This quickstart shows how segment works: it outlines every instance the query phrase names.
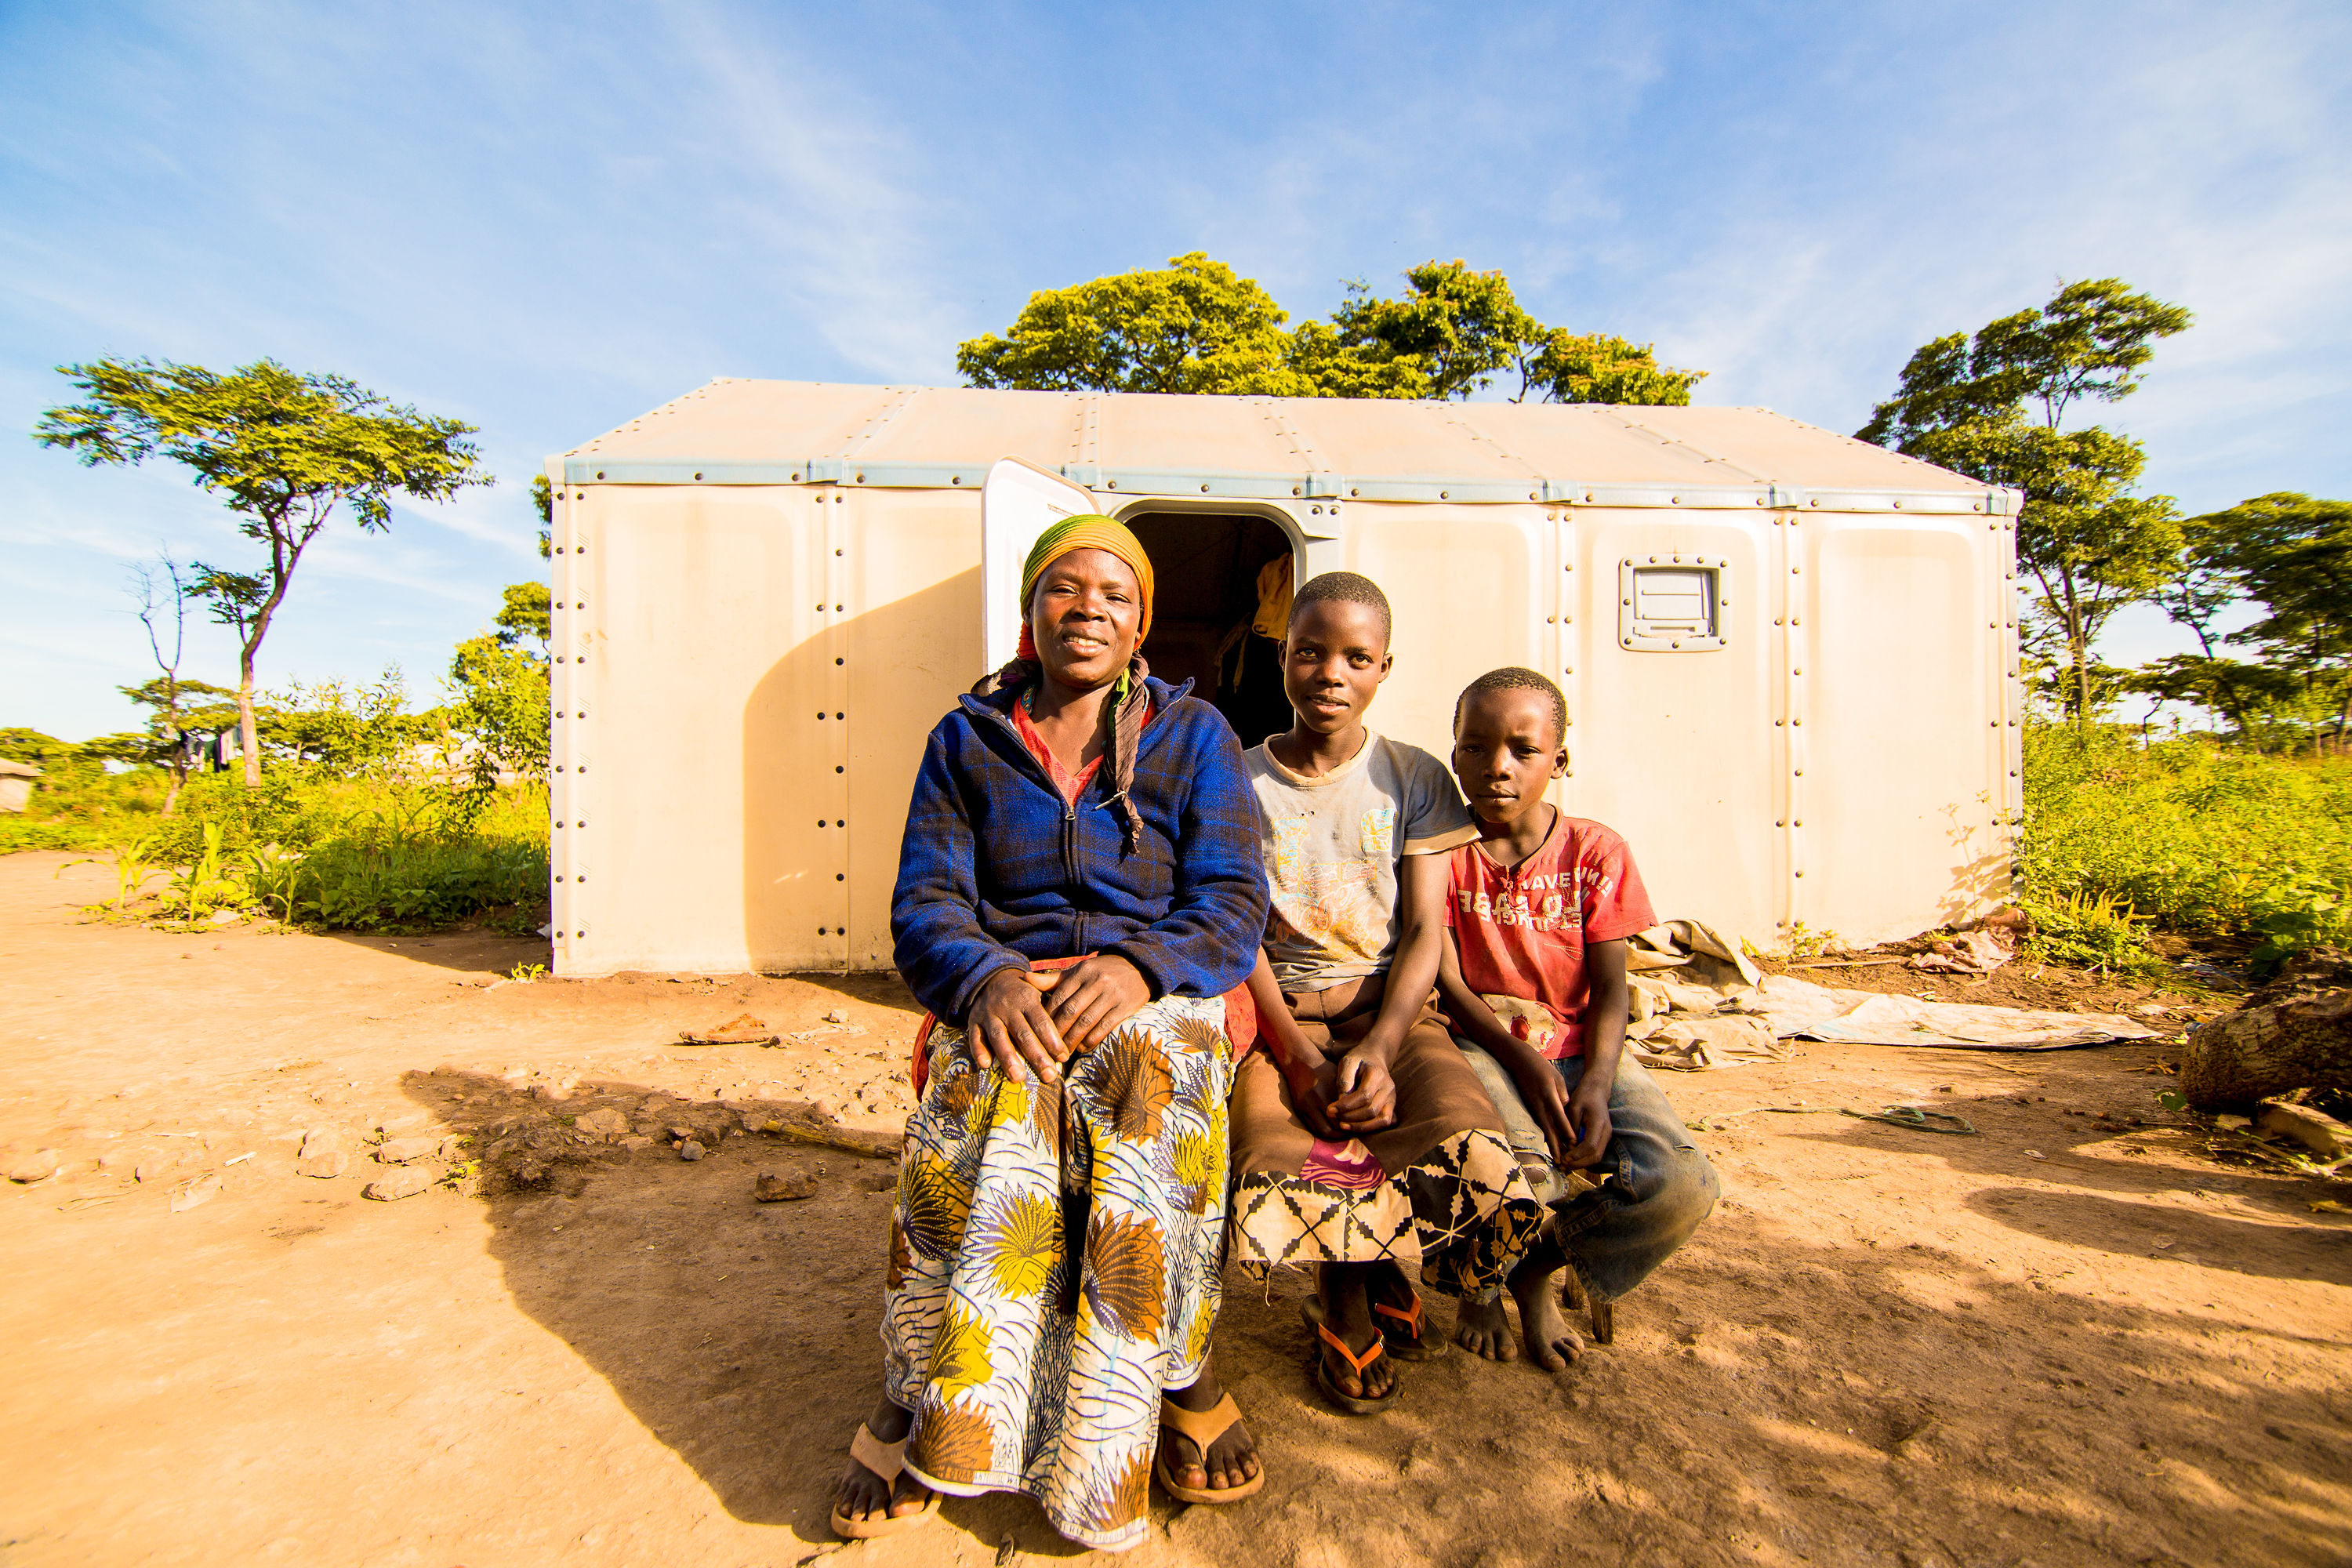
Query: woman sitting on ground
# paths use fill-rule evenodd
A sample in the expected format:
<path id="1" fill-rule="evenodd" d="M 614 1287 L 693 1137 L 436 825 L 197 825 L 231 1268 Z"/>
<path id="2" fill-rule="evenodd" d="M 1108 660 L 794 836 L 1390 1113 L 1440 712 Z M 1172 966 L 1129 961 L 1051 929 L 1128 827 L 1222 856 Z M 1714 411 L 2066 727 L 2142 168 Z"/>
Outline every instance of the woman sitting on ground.
<path id="1" fill-rule="evenodd" d="M 1124 1550 L 1143 1539 L 1151 1474 L 1185 1501 L 1234 1502 L 1263 1484 L 1253 1443 L 1210 1368 L 1209 1342 L 1221 1296 L 1232 1054 L 1223 996 L 1248 978 L 1267 913 L 1257 816 L 1235 737 L 1213 708 L 1150 677 L 1136 650 L 1150 624 L 1151 563 L 1130 531 L 1109 518 L 1068 518 L 1042 537 L 1024 566 L 1021 650 L 932 731 L 914 791 L 892 910 L 898 969 L 938 1022 L 919 1049 L 922 1105 L 910 1121 L 891 1229 L 884 1314 L 886 1393 L 854 1444 L 832 1520 L 841 1535 L 865 1537 L 919 1524 L 938 1508 L 937 1492 L 1026 1491 L 1064 1535 L 1096 1549 Z"/>

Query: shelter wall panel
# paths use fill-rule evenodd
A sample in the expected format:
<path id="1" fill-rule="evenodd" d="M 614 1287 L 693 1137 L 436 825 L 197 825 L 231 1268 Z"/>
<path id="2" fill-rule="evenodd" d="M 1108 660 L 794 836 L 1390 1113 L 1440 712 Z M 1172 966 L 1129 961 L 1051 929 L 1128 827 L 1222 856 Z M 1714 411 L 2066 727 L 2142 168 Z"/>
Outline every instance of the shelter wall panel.
<path id="1" fill-rule="evenodd" d="M 1349 568 L 1373 579 L 1389 597 L 1395 616 L 1391 648 L 1396 666 L 1370 711 L 1374 730 L 1425 749 L 1443 761 L 1451 755 L 1453 705 L 1465 685 L 1488 669 L 1510 664 L 1542 668 L 1552 662 L 1545 617 L 1553 612 L 1549 527 L 1539 506 L 1457 506 L 1360 503 L 1349 507 Z"/>
<path id="2" fill-rule="evenodd" d="M 586 821 L 580 846 L 595 879 L 576 896 L 590 915 L 566 971 L 583 974 L 638 969 L 719 972 L 811 967 L 822 957 L 812 941 L 782 945 L 764 939 L 774 909 L 796 905 L 835 913 L 846 901 L 823 869 L 834 849 L 817 832 L 784 824 L 814 820 L 824 785 L 803 775 L 804 721 L 822 699 L 823 675 L 796 656 L 822 628 L 808 585 L 823 570 L 814 557 L 820 525 L 804 492 L 688 490 L 629 487 L 593 492 L 590 552 L 572 574 L 586 581 L 593 630 L 582 750 L 594 763 L 572 786 Z M 746 808 L 752 793 L 808 802 L 772 825 Z"/>
<path id="3" fill-rule="evenodd" d="M 1576 509 L 1572 514 L 1570 639 L 1572 676 L 1562 675 L 1571 702 L 1571 778 L 1564 794 L 1570 812 L 1602 822 L 1626 837 L 1661 919 L 1695 918 L 1762 943 L 1774 932 L 1782 900 L 1774 807 L 1780 747 L 1775 724 L 1780 651 L 1761 596 L 1771 576 L 1778 544 L 1766 514 Z M 1728 646 L 1703 651 L 1630 649 L 1619 645 L 1621 563 L 1672 563 L 1677 557 L 1725 563 L 1717 581 Z"/>
<path id="4" fill-rule="evenodd" d="M 1670 419 L 1652 427 L 1645 417 L 1658 414 L 1677 415 L 1684 410 L 1641 409 L 1642 421 L 1609 405 L 1588 405 L 1568 408 L 1544 404 L 1475 404 L 1463 405 L 1459 417 L 1474 425 L 1549 479 L 1565 483 L 1737 485 L 1753 482 L 1754 475 L 1717 458 L 1705 449 L 1677 440 Z"/>
<path id="5" fill-rule="evenodd" d="M 912 787 L 928 734 L 982 673 L 980 498 L 977 488 L 968 494 L 935 491 L 866 492 L 854 496 L 845 549 L 848 658 L 848 966 L 866 970 L 893 968 L 889 910 Z"/>
<path id="6" fill-rule="evenodd" d="M 1904 936 L 1969 913 L 2006 895 L 2010 860 L 1994 816 L 2006 794 L 1998 762 L 2006 752 L 2003 703 L 1984 672 L 2004 645 L 1998 565 L 1986 558 L 2000 539 L 1980 521 L 1806 515 L 1791 521 L 1788 596 L 1794 698 L 1790 780 L 1796 920 L 1861 943 Z"/>

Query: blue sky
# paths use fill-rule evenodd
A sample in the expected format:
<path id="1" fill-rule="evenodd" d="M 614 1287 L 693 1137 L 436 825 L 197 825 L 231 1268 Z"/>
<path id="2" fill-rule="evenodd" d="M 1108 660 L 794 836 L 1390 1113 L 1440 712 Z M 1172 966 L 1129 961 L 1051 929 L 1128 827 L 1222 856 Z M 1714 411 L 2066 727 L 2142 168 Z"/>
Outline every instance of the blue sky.
<path id="1" fill-rule="evenodd" d="M 69 389 L 53 366 L 108 355 L 152 355 L 226 367 L 271 355 L 475 424 L 499 485 L 444 508 L 401 510 L 388 537 L 340 527 L 313 551 L 265 655 L 264 682 L 368 676 L 394 660 L 430 700 L 453 643 L 487 624 L 502 584 L 539 572 L 524 483 L 541 459 L 719 374 L 951 384 L 955 342 L 1007 324 L 1029 292 L 1202 248 L 1262 281 L 1297 314 L 1328 312 L 1349 277 L 1389 288 L 1402 267 L 1434 256 L 1503 269 L 1542 320 L 1655 342 L 1667 363 L 1709 369 L 1700 402 L 1764 405 L 1840 431 L 1857 427 L 1920 342 L 2046 300 L 2060 279 L 2116 275 L 2197 312 L 2196 329 L 2163 347 L 2145 391 L 2102 416 L 2149 444 L 2149 485 L 2200 510 L 2273 489 L 2352 493 L 2352 9 L 2339 4 L 1090 5 L 302 5 L 0 2 L 0 721 L 75 738 L 131 726 L 117 687 L 151 672 L 123 581 L 142 555 L 240 559 L 225 511 L 167 468 L 88 471 L 24 436 Z M 2107 652 L 2129 660 L 2174 646 L 2158 616 L 2124 620 Z M 204 630 L 187 672 L 224 679 L 234 668 L 226 633 Z"/>

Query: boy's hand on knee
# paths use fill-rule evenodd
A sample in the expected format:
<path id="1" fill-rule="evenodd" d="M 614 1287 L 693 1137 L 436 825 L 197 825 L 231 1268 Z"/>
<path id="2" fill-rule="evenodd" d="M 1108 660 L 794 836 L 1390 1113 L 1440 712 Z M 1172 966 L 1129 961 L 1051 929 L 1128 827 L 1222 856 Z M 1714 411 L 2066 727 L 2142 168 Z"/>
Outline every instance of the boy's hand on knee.
<path id="1" fill-rule="evenodd" d="M 1530 1064 L 1512 1063 L 1512 1077 L 1524 1102 L 1546 1137 L 1553 1163 L 1565 1166 L 1571 1165 L 1570 1155 L 1579 1144 L 1577 1127 L 1568 1110 L 1569 1094 L 1563 1080 L 1549 1060 L 1537 1058 Z"/>
<path id="2" fill-rule="evenodd" d="M 1567 1099 L 1567 1114 L 1577 1136 L 1573 1146 L 1560 1163 L 1568 1169 L 1580 1169 L 1598 1163 L 1605 1153 L 1613 1131 L 1608 1109 L 1610 1084 L 1592 1082 L 1596 1075 L 1589 1070 Z"/>
<path id="3" fill-rule="evenodd" d="M 1381 1054 L 1360 1046 L 1340 1058 L 1336 1076 L 1337 1098 L 1330 1103 L 1329 1115 L 1338 1129 L 1350 1135 L 1384 1129 L 1394 1122 L 1395 1085 Z"/>

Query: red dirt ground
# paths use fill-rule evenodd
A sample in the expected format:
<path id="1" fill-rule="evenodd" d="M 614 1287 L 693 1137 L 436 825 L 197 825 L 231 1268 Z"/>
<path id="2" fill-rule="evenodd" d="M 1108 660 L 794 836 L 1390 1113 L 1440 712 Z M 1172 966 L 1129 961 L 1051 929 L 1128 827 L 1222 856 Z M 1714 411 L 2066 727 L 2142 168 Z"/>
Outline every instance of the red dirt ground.
<path id="1" fill-rule="evenodd" d="M 1077 1555 L 1021 1500 L 950 1500 L 940 1521 L 899 1541 L 837 1549 L 824 1516 L 849 1436 L 876 1392 L 886 1164 L 745 1133 L 688 1164 L 664 1147 L 604 1151 L 544 1191 L 362 1201 L 371 1164 L 328 1181 L 294 1173 L 303 1129 L 482 1133 L 608 1105 L 647 1125 L 824 1098 L 854 1127 L 892 1127 L 913 1013 L 895 982 L 877 977 L 491 983 L 544 951 L 499 938 L 335 939 L 245 926 L 192 935 L 83 921 L 102 873 L 32 853 L 0 858 L 0 1141 L 59 1152 L 60 1174 L 0 1191 L 9 1464 L 0 1480 L 0 1560 L 8 1564 L 366 1563 L 978 1564 Z M 1233 1283 L 1217 1350 L 1271 1468 L 1265 1493 L 1230 1510 L 1155 1503 L 1155 1531 L 1133 1563 L 1628 1564 L 2343 1563 L 2352 1537 L 2352 1226 L 2310 1182 L 2215 1164 L 2154 1105 L 2164 1045 L 2024 1055 L 1811 1046 L 1790 1063 L 1677 1078 L 1668 1087 L 1692 1121 L 1761 1106 L 1928 1103 L 1972 1118 L 1981 1137 L 1939 1137 L 1834 1115 L 1746 1114 L 1699 1138 L 1725 1176 L 1726 1201 L 1688 1247 L 1619 1310 L 1618 1339 L 1558 1375 L 1460 1356 L 1410 1369 L 1401 1405 L 1369 1421 L 1329 1414 L 1301 1376 L 1300 1279 Z M 748 1010 L 791 1032 L 839 1007 L 858 1029 L 773 1048 L 663 1045 Z M 814 1200 L 755 1205 L 756 1173 L 817 1173 Z M 175 1214 L 170 1193 L 211 1173 L 219 1194 Z M 571 1098 L 551 1102 L 530 1086 L 578 1074 Z M 2123 1132 L 2092 1112 L 2158 1124 Z"/>

